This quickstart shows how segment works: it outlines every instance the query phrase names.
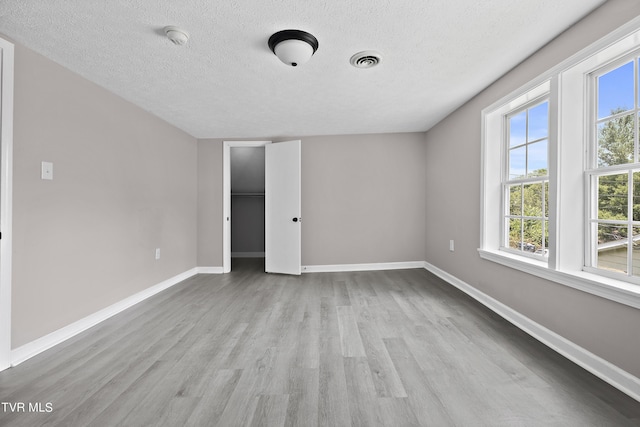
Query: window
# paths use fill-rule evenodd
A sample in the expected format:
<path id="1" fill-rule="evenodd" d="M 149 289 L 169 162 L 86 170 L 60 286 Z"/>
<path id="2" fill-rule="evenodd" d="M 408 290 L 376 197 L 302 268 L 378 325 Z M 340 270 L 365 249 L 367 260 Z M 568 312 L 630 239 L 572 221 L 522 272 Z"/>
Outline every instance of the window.
<path id="1" fill-rule="evenodd" d="M 638 57 L 635 55 L 613 63 L 591 73 L 589 82 L 592 88 L 589 141 L 590 157 L 585 176 L 589 186 L 588 222 L 589 236 L 585 267 L 595 269 L 598 274 L 611 275 L 636 281 L 632 278 L 640 276 L 640 160 L 638 146 L 638 117 L 640 110 L 638 103 Z"/>
<path id="2" fill-rule="evenodd" d="M 533 105 L 528 105 L 505 116 L 505 126 L 506 130 L 505 147 L 507 164 L 503 187 L 503 198 L 505 207 L 503 247 L 524 253 L 544 256 L 548 255 L 548 193 L 549 189 L 548 166 L 549 116 L 549 103 L 546 99 Z"/>
<path id="3" fill-rule="evenodd" d="M 481 232 L 479 253 L 482 258 L 640 309 L 640 17 L 483 110 L 482 155 Z"/>

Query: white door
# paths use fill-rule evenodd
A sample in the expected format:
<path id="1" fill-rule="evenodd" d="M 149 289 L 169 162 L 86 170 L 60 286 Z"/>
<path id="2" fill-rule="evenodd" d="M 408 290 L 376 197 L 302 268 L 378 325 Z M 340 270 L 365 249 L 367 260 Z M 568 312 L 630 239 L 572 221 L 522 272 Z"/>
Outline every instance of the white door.
<path id="1" fill-rule="evenodd" d="M 11 287 L 12 219 L 11 207 L 12 199 L 12 190 L 13 104 L 13 73 L 14 69 L 13 58 L 13 44 L 0 38 L 0 231 L 1 235 L 0 244 L 0 370 L 10 367 L 11 337 Z"/>
<path id="2" fill-rule="evenodd" d="M 301 140 L 291 141 L 271 144 L 265 146 L 265 270 L 270 273 L 301 274 Z"/>

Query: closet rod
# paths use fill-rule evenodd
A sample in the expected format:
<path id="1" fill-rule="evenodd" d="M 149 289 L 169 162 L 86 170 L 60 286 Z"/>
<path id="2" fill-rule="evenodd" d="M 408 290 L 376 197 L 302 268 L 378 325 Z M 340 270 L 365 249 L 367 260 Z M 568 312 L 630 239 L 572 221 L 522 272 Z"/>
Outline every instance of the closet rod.
<path id="1" fill-rule="evenodd" d="M 232 193 L 231 196 L 242 197 L 263 197 L 266 195 L 263 193 Z"/>

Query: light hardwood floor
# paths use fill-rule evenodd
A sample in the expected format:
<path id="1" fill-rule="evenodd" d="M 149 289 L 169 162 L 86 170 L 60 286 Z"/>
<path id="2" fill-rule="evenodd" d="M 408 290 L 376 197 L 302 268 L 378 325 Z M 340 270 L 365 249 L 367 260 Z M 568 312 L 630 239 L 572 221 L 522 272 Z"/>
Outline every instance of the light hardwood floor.
<path id="1" fill-rule="evenodd" d="M 246 426 L 640 426 L 640 403 L 623 394 L 541 344 L 425 270 L 342 273 L 318 273 L 294 277 L 261 273 L 261 260 L 234 260 L 234 271 L 226 275 L 198 275 L 110 319 L 84 333 L 16 367 L 0 373 L 0 402 L 25 403 L 26 413 L 0 409 L 0 426 Z M 41 404 L 42 413 L 29 413 L 29 404 Z"/>

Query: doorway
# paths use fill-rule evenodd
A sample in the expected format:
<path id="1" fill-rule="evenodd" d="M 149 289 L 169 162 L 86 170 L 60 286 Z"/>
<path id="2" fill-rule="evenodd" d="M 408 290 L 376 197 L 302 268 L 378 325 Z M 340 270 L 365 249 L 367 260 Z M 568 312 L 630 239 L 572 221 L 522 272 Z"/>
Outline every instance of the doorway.
<path id="1" fill-rule="evenodd" d="M 231 199 L 231 256 L 232 270 L 240 268 L 264 271 L 265 247 L 265 146 L 251 147 L 230 147 Z"/>
<path id="2" fill-rule="evenodd" d="M 231 150 L 237 148 L 263 147 L 264 152 L 264 193 L 251 191 L 253 197 L 264 197 L 264 233 L 259 232 L 260 236 L 264 235 L 264 263 L 266 272 L 301 275 L 301 140 L 292 140 L 273 144 L 269 141 L 224 141 L 223 146 L 223 273 L 231 272 L 232 244 L 232 198 L 231 183 L 232 179 Z"/>
<path id="3" fill-rule="evenodd" d="M 11 363 L 11 288 L 12 274 L 11 270 L 12 256 L 12 193 L 13 159 L 13 84 L 14 62 L 14 45 L 0 37 L 0 180 L 0 330 L 0 371 L 10 367 Z"/>
<path id="4" fill-rule="evenodd" d="M 251 254 L 252 258 L 264 256 L 264 205 L 265 201 L 264 172 L 264 147 L 272 141 L 225 141 L 223 147 L 223 273 L 229 273 L 232 268 L 232 257 L 246 256 Z M 241 224 L 234 224 L 232 215 L 234 200 L 236 207 L 235 212 Z M 255 215 L 256 210 L 260 213 L 260 204 L 262 208 L 262 227 L 256 223 L 260 221 L 259 215 Z M 249 224 L 250 230 L 244 230 L 238 226 L 244 224 Z M 253 172 L 242 169 L 251 167 L 259 169 Z"/>

